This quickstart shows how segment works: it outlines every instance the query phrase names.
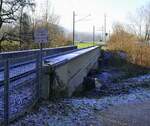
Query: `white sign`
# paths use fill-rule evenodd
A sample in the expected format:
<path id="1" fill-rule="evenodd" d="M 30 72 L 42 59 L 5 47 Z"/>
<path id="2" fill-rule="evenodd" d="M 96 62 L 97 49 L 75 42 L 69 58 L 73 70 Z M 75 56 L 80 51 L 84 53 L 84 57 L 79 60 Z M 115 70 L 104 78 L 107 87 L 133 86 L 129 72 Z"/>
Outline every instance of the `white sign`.
<path id="1" fill-rule="evenodd" d="M 44 29 L 40 28 L 42 29 L 37 29 L 34 34 L 34 38 L 36 43 L 47 43 L 48 41 L 48 30 L 43 28 Z"/>

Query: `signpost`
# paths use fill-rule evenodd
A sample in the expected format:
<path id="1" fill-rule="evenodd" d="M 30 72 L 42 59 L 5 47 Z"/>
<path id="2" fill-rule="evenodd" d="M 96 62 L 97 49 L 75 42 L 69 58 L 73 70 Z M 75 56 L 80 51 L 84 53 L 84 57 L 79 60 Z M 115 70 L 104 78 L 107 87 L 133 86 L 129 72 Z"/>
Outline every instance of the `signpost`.
<path id="1" fill-rule="evenodd" d="M 39 28 L 41 29 L 37 29 L 34 34 L 35 42 L 38 43 L 47 43 L 48 41 L 48 30 L 43 28 Z"/>
<path id="2" fill-rule="evenodd" d="M 42 63 L 43 59 L 42 61 L 43 57 L 42 55 L 43 49 L 43 43 L 47 43 L 48 41 L 48 30 L 43 28 L 40 28 L 36 30 L 34 34 L 34 38 L 35 42 L 40 44 L 40 56 L 41 54 L 40 60 L 41 58 L 41 63 Z M 42 64 L 41 64 L 41 65 L 42 65 Z"/>
<path id="3" fill-rule="evenodd" d="M 39 76 L 41 76 L 42 72 L 43 57 L 43 43 L 47 43 L 48 41 L 48 30 L 43 28 L 40 28 L 36 30 L 34 34 L 34 39 L 35 43 L 39 43 L 40 47 L 39 63 L 40 70 L 39 73 L 40 71 Z M 41 80 L 42 79 L 38 78 L 39 88 L 38 86 L 39 90 L 38 88 L 39 92 L 41 92 L 41 86 L 40 88 L 41 82 L 40 84 Z M 37 96 L 40 97 L 40 96 L 41 95 Z"/>

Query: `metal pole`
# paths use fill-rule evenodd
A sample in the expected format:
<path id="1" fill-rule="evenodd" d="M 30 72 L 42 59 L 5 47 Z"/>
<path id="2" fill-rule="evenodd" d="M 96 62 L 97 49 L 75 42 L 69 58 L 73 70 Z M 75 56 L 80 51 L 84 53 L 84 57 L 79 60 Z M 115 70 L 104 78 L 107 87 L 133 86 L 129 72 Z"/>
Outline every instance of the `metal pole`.
<path id="1" fill-rule="evenodd" d="M 48 0 L 46 2 L 47 5 L 46 8 L 46 25 L 48 22 Z"/>
<path id="2" fill-rule="evenodd" d="M 75 11 L 73 11 L 73 46 L 75 43 Z"/>
<path id="3" fill-rule="evenodd" d="M 47 3 L 46 11 L 46 28 L 48 29 L 49 24 L 48 23 L 48 11 L 49 1 L 47 0 L 47 1 L 46 5 Z M 48 44 L 49 43 L 45 43 L 44 47 L 45 45 L 45 49 L 46 48 Z"/>
<path id="4" fill-rule="evenodd" d="M 104 14 L 104 40 L 106 43 L 106 14 Z"/>
<path id="5" fill-rule="evenodd" d="M 41 83 L 40 78 L 40 53 L 38 51 L 36 58 L 36 72 L 37 82 L 36 89 L 36 93 L 37 97 L 36 95 L 37 99 L 38 101 L 40 97 L 40 83 L 41 85 L 40 81 Z"/>
<path id="6" fill-rule="evenodd" d="M 40 50 L 39 63 L 38 62 L 39 66 L 39 72 L 38 70 L 39 74 L 39 81 L 38 79 L 39 83 L 38 89 L 39 87 L 38 91 L 39 90 L 38 96 L 39 95 L 38 97 L 40 98 L 41 97 L 40 92 L 41 94 L 41 83 L 42 75 L 42 71 L 43 57 L 43 43 L 40 43 Z"/>
<path id="7" fill-rule="evenodd" d="M 42 52 L 43 54 L 43 43 L 40 43 L 40 68 L 42 68 L 43 55 Z"/>
<path id="8" fill-rule="evenodd" d="M 19 34 L 20 43 L 19 47 L 20 45 L 20 49 L 21 51 L 21 47 L 22 41 L 21 43 L 22 37 L 22 32 L 21 34 L 22 30 L 22 21 L 23 9 L 24 7 L 21 8 L 20 23 Z"/>
<path id="9" fill-rule="evenodd" d="M 95 37 L 95 26 L 93 26 L 93 45 L 94 47 Z"/>
<path id="10" fill-rule="evenodd" d="M 9 63 L 8 58 L 5 62 L 4 71 L 4 125 L 7 126 L 9 125 Z"/>

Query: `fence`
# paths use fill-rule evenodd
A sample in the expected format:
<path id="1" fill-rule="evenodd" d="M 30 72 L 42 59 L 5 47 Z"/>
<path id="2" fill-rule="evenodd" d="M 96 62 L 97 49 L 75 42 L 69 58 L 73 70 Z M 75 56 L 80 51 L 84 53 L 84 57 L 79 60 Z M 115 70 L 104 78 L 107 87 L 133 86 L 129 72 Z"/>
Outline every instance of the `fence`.
<path id="1" fill-rule="evenodd" d="M 40 91 L 39 82 L 40 82 L 39 78 L 40 74 L 40 66 L 41 66 L 40 62 L 40 58 L 38 54 L 36 52 L 36 54 L 24 56 L 25 57 L 13 58 L 8 58 L 2 61 L 0 61 L 0 125 L 5 124 L 3 125 L 8 126 L 9 122 L 15 119 L 19 116 L 27 112 L 36 104 L 39 99 Z M 31 62 L 21 62 L 21 64 L 15 64 L 14 66 L 14 62 L 17 60 L 24 61 L 33 61 Z"/>
<path id="2" fill-rule="evenodd" d="M 10 121 L 12 121 L 26 112 L 27 112 L 36 104 L 40 97 L 40 77 L 42 64 L 41 63 L 41 57 L 39 56 L 43 55 L 43 58 L 47 56 L 50 56 L 75 49 L 76 49 L 76 46 L 69 46 L 67 47 L 53 48 L 49 49 L 45 49 L 44 48 L 43 53 L 39 53 L 39 50 L 31 50 L 21 51 L 0 53 L 0 126 L 4 124 L 6 126 L 8 125 Z"/>

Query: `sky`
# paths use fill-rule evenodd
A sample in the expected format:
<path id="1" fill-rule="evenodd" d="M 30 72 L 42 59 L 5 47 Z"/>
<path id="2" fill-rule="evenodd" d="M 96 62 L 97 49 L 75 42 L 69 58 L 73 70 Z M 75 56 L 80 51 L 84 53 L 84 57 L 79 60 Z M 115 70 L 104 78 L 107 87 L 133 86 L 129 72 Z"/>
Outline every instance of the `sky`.
<path id="1" fill-rule="evenodd" d="M 96 32 L 101 31 L 104 25 L 104 13 L 106 16 L 106 26 L 107 32 L 112 30 L 112 25 L 117 22 L 124 23 L 128 22 L 127 21 L 127 17 L 129 17 L 130 13 L 132 13 L 136 12 L 137 8 L 139 8 L 147 4 L 148 3 L 150 3 L 150 0 L 48 0 L 48 1 L 49 12 L 52 13 L 52 12 L 59 16 L 60 16 L 60 20 L 59 25 L 60 25 L 67 29 L 71 31 L 72 29 L 72 25 L 73 19 L 72 21 L 73 14 L 72 14 L 74 10 L 76 14 L 75 19 L 76 17 L 76 21 L 75 26 L 76 31 L 83 32 L 92 32 L 93 24 L 96 28 Z M 46 6 L 47 2 L 46 3 L 47 0 L 36 0 L 37 6 L 36 11 L 38 15 L 39 15 L 45 12 L 44 6 Z M 77 20 L 83 19 L 81 18 L 85 18 L 84 19 L 78 22 Z"/>

